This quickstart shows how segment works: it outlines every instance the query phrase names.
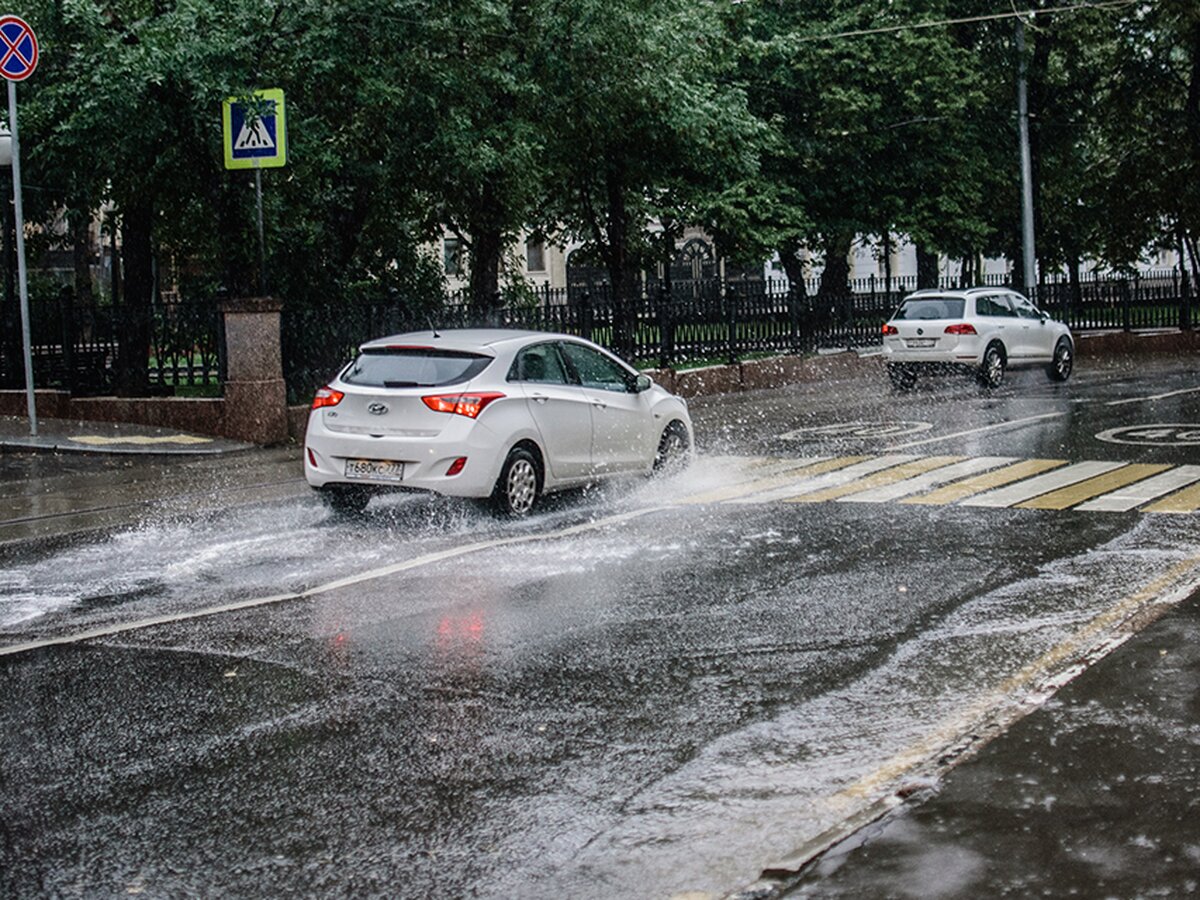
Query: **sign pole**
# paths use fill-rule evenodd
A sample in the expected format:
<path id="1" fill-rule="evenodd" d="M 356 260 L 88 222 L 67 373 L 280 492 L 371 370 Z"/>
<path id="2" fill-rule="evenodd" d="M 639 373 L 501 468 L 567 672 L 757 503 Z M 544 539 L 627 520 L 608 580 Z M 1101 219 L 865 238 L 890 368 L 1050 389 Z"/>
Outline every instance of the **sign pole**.
<path id="1" fill-rule="evenodd" d="M 257 217 L 257 227 L 260 256 L 260 294 L 265 297 L 268 293 L 268 283 L 266 263 L 263 210 L 262 175 L 262 168 L 255 166 L 256 203 Z"/>
<path id="2" fill-rule="evenodd" d="M 27 399 L 27 408 L 31 435 L 36 437 L 38 430 L 33 374 L 30 317 L 28 297 L 21 181 L 17 110 L 15 81 L 9 80 L 7 84 L 11 142 L 13 189 L 20 306 L 24 354 L 24 369 Z"/>

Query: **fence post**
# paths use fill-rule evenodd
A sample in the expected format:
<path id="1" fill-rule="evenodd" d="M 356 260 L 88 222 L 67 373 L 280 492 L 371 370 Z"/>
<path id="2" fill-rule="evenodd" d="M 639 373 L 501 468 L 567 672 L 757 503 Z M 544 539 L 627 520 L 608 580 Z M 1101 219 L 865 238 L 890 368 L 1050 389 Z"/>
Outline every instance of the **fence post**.
<path id="1" fill-rule="evenodd" d="M 1189 330 L 1191 326 L 1190 306 L 1191 294 L 1191 285 L 1189 275 L 1181 258 L 1179 270 L 1180 278 L 1180 288 L 1178 293 L 1180 297 L 1179 324 L 1180 330 Z"/>
<path id="2" fill-rule="evenodd" d="M 726 285 L 722 293 L 726 307 L 728 356 L 728 365 L 734 365 L 738 364 L 737 339 L 737 310 L 736 305 L 738 296 L 736 289 L 729 290 L 731 286 Z"/>
<path id="3" fill-rule="evenodd" d="M 1125 332 L 1132 331 L 1131 318 L 1131 301 L 1129 283 L 1127 277 L 1123 277 L 1120 282 L 1122 327 Z"/>
<path id="4" fill-rule="evenodd" d="M 285 382 L 283 377 L 280 324 L 281 302 L 271 296 L 228 300 L 221 304 L 227 359 L 227 379 L 224 385 L 224 412 L 221 429 L 224 436 L 261 444 L 275 443 L 288 439 L 288 425 Z"/>
<path id="5" fill-rule="evenodd" d="M 581 336 L 586 340 L 592 341 L 593 329 L 593 311 L 589 291 L 585 290 L 579 295 L 580 311 L 580 324 Z"/>
<path id="6" fill-rule="evenodd" d="M 660 348 L 659 369 L 667 369 L 672 365 L 674 357 L 674 320 L 669 283 L 664 279 L 659 285 L 657 307 L 656 311 L 660 334 Z"/>

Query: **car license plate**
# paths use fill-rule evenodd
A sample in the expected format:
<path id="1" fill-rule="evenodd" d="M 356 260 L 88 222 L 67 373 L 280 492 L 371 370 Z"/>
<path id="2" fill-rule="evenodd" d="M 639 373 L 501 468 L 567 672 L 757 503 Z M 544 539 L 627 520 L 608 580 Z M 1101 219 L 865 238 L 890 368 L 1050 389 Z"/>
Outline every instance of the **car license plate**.
<path id="1" fill-rule="evenodd" d="M 377 479 L 391 481 L 403 481 L 404 469 L 404 463 L 392 461 L 351 459 L 345 462 L 345 477 L 349 479 Z"/>
<path id="2" fill-rule="evenodd" d="M 917 339 L 910 339 L 906 341 L 906 346 L 911 349 L 932 348 L 935 344 L 937 339 L 929 338 L 919 338 Z"/>

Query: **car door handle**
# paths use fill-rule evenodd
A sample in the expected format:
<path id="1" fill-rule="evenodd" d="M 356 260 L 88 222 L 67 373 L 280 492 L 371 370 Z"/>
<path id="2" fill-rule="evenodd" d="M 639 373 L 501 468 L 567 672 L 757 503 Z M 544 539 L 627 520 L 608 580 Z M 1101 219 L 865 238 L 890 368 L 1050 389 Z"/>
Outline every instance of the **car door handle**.
<path id="1" fill-rule="evenodd" d="M 592 402 L 593 406 L 603 409 L 607 409 L 607 405 L 604 401 L 597 399 L 593 399 Z"/>
<path id="2" fill-rule="evenodd" d="M 534 394 L 530 397 L 536 402 L 543 405 L 549 400 L 548 396 L 540 394 Z"/>

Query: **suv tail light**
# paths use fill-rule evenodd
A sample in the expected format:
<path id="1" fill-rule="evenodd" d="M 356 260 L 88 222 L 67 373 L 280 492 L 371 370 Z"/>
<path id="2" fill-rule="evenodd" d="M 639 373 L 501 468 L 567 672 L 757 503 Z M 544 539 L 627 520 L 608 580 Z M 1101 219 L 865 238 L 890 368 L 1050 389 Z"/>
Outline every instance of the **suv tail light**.
<path id="1" fill-rule="evenodd" d="M 435 395 L 422 397 L 422 401 L 433 411 L 438 412 L 462 415 L 474 420 L 493 401 L 504 397 L 504 393 L 494 392 Z"/>
<path id="2" fill-rule="evenodd" d="M 958 335 L 974 335 L 978 333 L 972 324 L 966 323 L 959 323 L 945 327 L 944 333 Z"/>
<path id="3" fill-rule="evenodd" d="M 884 336 L 895 335 L 899 334 L 898 328 L 890 324 L 885 323 L 882 327 L 882 333 Z"/>
<path id="4" fill-rule="evenodd" d="M 335 406 L 339 404 L 344 397 L 344 393 L 336 390 L 328 386 L 324 386 L 317 390 L 313 398 L 311 409 L 315 410 L 322 408 Z"/>

